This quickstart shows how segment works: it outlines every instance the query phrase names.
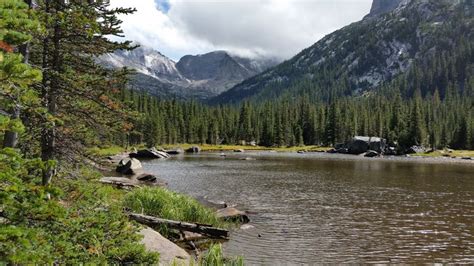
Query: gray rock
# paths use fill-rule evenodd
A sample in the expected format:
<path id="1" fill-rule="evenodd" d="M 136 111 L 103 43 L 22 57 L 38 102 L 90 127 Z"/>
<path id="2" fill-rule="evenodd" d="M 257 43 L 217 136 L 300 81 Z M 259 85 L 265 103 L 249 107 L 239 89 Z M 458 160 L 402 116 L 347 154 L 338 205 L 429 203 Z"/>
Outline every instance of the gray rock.
<path id="1" fill-rule="evenodd" d="M 381 15 L 389 12 L 392 11 L 398 7 L 404 0 L 374 0 L 371 7 L 370 14 L 366 16 L 368 17 L 372 17 Z"/>
<path id="2" fill-rule="evenodd" d="M 356 136 L 351 140 L 346 143 L 346 149 L 347 147 L 349 153 L 352 154 L 361 154 L 366 152 L 370 150 L 376 151 L 378 153 L 382 153 L 385 151 L 386 147 L 386 140 L 378 137 Z"/>
<path id="3" fill-rule="evenodd" d="M 153 147 L 154 148 L 145 149 L 130 153 L 129 156 L 132 158 L 153 159 L 165 159 L 170 157 L 169 154 L 163 151 L 160 151 Z"/>
<path id="4" fill-rule="evenodd" d="M 146 227 L 138 233 L 144 237 L 140 242 L 144 245 L 147 251 L 156 252 L 160 253 L 160 265 L 172 265 L 173 263 L 177 263 L 177 265 L 188 265 L 191 260 L 191 256 L 183 249 L 164 237 L 162 235 L 150 228 Z"/>
<path id="5" fill-rule="evenodd" d="M 132 175 L 137 174 L 142 170 L 142 166 L 139 160 L 138 160 L 134 158 L 125 158 L 120 161 L 116 169 L 116 172 L 127 175 Z"/>

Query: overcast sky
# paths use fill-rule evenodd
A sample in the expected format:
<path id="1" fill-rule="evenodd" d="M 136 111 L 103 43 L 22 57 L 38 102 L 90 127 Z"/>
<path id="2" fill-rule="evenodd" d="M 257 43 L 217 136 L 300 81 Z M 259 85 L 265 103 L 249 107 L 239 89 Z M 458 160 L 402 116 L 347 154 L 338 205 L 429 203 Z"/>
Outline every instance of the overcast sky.
<path id="1" fill-rule="evenodd" d="M 120 17 L 124 22 L 122 26 L 128 39 L 152 47 L 167 56 L 175 60 L 187 54 L 200 54 L 216 50 L 226 50 L 243 55 L 256 55 L 273 56 L 286 60 L 331 32 L 360 19 L 369 12 L 372 0 L 111 0 L 112 6 L 135 7 L 138 11 L 132 15 Z"/>

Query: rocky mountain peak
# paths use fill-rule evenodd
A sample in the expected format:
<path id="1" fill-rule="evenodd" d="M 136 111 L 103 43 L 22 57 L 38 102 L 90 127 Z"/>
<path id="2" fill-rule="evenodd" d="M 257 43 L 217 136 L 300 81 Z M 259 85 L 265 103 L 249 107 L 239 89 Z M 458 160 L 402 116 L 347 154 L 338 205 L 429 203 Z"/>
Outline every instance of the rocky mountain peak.
<path id="1" fill-rule="evenodd" d="M 369 15 L 366 17 L 373 17 L 390 12 L 394 10 L 403 2 L 408 2 L 408 0 L 373 0 L 372 6 Z"/>

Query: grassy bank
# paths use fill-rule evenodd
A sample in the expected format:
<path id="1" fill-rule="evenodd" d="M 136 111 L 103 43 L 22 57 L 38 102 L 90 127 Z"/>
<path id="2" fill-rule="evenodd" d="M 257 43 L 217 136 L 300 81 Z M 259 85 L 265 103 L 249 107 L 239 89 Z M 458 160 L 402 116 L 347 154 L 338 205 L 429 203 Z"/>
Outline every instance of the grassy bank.
<path id="1" fill-rule="evenodd" d="M 196 144 L 170 144 L 159 146 L 166 150 L 173 150 L 179 148 L 185 150 L 193 146 L 199 146 L 203 152 L 223 151 L 221 152 L 239 150 L 241 149 L 249 151 L 266 151 L 289 152 L 296 152 L 301 150 L 308 151 L 326 151 L 331 149 L 330 147 L 310 146 L 277 147 L 270 147 L 243 145 L 212 145 L 206 144 L 202 145 Z M 88 152 L 92 155 L 102 157 L 110 156 L 125 152 L 128 150 L 124 147 L 116 146 L 106 146 L 104 147 L 94 147 L 89 149 Z M 142 145 L 134 147 L 135 148 L 140 149 L 145 147 Z M 129 148 L 128 151 L 129 151 L 133 148 Z"/>
<path id="2" fill-rule="evenodd" d="M 127 194 L 124 199 L 124 207 L 135 212 L 167 219 L 204 224 L 207 224 L 218 227 L 227 227 L 230 225 L 223 222 L 217 218 L 213 210 L 202 205 L 195 199 L 185 195 L 176 193 L 163 188 L 147 187 L 135 190 Z"/>
<path id="3" fill-rule="evenodd" d="M 426 157 L 453 157 L 460 158 L 469 157 L 474 158 L 474 151 L 470 150 L 453 150 L 447 151 L 449 150 L 440 150 L 436 151 L 423 153 L 419 153 L 415 154 L 415 156 Z"/>

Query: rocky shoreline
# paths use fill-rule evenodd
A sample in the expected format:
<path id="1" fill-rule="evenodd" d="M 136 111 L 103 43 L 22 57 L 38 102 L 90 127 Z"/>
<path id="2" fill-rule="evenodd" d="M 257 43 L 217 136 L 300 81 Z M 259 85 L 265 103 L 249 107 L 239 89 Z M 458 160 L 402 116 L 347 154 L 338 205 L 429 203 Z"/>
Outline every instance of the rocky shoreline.
<path id="1" fill-rule="evenodd" d="M 228 239 L 228 231 L 223 229 L 209 227 L 208 225 L 188 223 L 180 221 L 164 220 L 157 217 L 146 216 L 130 213 L 129 217 L 145 226 L 139 232 L 143 237 L 141 242 L 148 251 L 155 251 L 160 253 L 160 264 L 187 263 L 193 260 L 197 259 L 202 250 L 197 247 L 203 242 L 207 242 L 219 239 L 219 241 Z M 154 148 L 149 149 L 135 150 L 130 153 L 126 152 L 107 157 L 101 164 L 101 169 L 111 169 L 115 168 L 115 175 L 111 177 L 112 171 L 107 171 L 103 172 L 104 177 L 99 180 L 101 183 L 113 186 L 120 189 L 131 190 L 147 186 L 156 186 L 166 188 L 167 182 L 153 174 L 145 172 L 139 159 L 168 159 L 172 155 L 180 154 L 184 152 L 182 149 L 167 151 Z M 238 210 L 233 206 L 229 206 L 226 202 L 213 201 L 204 197 L 196 199 L 200 204 L 215 211 L 215 215 L 220 220 L 237 224 L 245 224 L 251 222 L 247 212 Z M 149 219 L 155 219 L 159 222 L 171 223 L 174 227 L 179 238 L 166 238 L 152 228 L 153 223 L 143 222 L 138 216 L 142 216 Z M 209 233 L 204 229 L 211 228 L 211 230 L 224 232 L 225 236 Z M 196 146 L 185 151 L 189 153 L 198 153 L 202 150 Z M 191 229 L 193 225 L 196 229 Z"/>

